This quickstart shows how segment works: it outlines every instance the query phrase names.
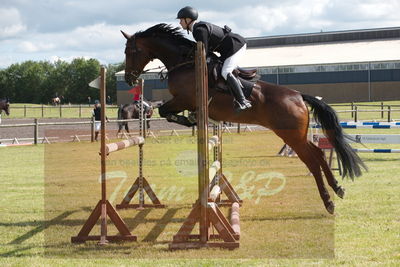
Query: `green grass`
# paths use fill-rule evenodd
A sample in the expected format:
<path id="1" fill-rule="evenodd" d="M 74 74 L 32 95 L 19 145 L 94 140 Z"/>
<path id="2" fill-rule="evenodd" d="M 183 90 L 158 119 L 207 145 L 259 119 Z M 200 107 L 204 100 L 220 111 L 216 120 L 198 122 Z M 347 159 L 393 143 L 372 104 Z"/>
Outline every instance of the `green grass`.
<path id="1" fill-rule="evenodd" d="M 98 143 L 65 143 L 24 147 L 1 148 L 0 175 L 2 182 L 0 189 L 2 195 L 0 225 L 0 265 L 5 266 L 57 266 L 86 265 L 197 266 L 261 266 L 265 265 L 286 266 L 335 265 L 358 266 L 398 266 L 400 262 L 400 205 L 399 156 L 395 154 L 360 154 L 370 170 L 354 182 L 345 180 L 340 182 L 347 189 L 345 200 L 335 198 L 336 216 L 328 215 L 319 198 L 315 183 L 303 164 L 296 158 L 274 157 L 283 143 L 269 131 L 240 134 L 224 134 L 224 172 L 245 202 L 240 211 L 242 232 L 240 248 L 233 251 L 207 249 L 169 252 L 167 246 L 189 212 L 197 196 L 196 164 L 189 160 L 195 155 L 195 140 L 191 137 L 164 137 L 157 143 L 150 138 L 145 146 L 145 168 L 144 173 L 167 208 L 141 211 L 125 210 L 119 212 L 133 234 L 138 236 L 138 242 L 113 244 L 101 248 L 93 242 L 79 245 L 70 243 L 70 237 L 77 234 L 100 197 Z M 114 204 L 118 203 L 137 175 L 137 147 L 109 155 L 107 172 L 126 174 L 128 178 L 118 177 L 108 180 L 108 197 Z M 109 224 L 109 232 L 115 233 L 113 226 Z M 93 233 L 100 231 L 97 224 Z"/>
<path id="2" fill-rule="evenodd" d="M 60 106 L 45 105 L 33 104 L 20 104 L 10 104 L 10 114 L 9 118 L 92 118 L 93 105 L 82 105 L 81 108 L 75 106 L 61 105 L 61 112 L 60 110 Z M 107 106 L 106 115 L 110 118 L 117 118 L 117 106 Z"/>

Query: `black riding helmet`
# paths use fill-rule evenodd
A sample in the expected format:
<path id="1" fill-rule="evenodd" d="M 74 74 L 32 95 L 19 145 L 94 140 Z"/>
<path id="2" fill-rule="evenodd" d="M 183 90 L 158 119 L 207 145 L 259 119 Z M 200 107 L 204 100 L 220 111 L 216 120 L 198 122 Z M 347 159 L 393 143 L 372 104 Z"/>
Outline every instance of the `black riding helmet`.
<path id="1" fill-rule="evenodd" d="M 197 10 L 192 7 L 188 6 L 184 7 L 185 8 L 180 9 L 177 15 L 177 19 L 185 18 L 189 18 L 193 20 L 197 20 L 198 16 L 198 14 Z"/>

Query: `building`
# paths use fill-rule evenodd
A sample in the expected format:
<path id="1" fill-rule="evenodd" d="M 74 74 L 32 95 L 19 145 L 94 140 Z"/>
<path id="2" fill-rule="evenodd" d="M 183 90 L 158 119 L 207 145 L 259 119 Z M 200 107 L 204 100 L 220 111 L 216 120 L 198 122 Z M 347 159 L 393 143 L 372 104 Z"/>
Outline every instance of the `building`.
<path id="1" fill-rule="evenodd" d="M 256 67 L 262 80 L 282 85 L 308 94 L 322 96 L 328 103 L 363 101 L 400 100 L 400 27 L 390 28 L 326 32 L 265 37 L 247 38 L 248 44 L 247 55 L 239 65 L 243 67 Z M 161 81 L 156 71 L 142 75 L 145 80 L 145 98 L 152 100 L 167 99 L 171 97 L 167 89 L 167 81 Z M 125 103 L 130 102 L 130 97 L 127 92 L 130 88 L 124 81 L 124 73 L 120 71 L 117 75 L 117 91 L 118 103 Z M 154 61 L 145 68 L 152 68 L 163 65 L 158 61 Z"/>

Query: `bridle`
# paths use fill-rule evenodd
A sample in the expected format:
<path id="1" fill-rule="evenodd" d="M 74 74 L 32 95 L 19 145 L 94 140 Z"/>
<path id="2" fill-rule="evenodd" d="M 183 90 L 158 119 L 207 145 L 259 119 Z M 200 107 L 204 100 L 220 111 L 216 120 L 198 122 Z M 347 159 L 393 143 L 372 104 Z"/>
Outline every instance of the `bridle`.
<path id="1" fill-rule="evenodd" d="M 142 53 L 143 50 L 139 47 L 138 46 L 137 48 L 135 35 L 131 35 L 133 36 L 129 39 L 128 39 L 126 43 L 125 54 L 128 55 L 128 54 L 132 56 L 133 57 L 137 54 Z M 135 79 L 140 76 L 143 72 L 144 71 L 133 70 L 129 71 L 131 72 L 125 73 L 125 76 L 129 75 L 135 77 Z M 149 58 L 152 59 L 151 56 L 148 55 Z"/>

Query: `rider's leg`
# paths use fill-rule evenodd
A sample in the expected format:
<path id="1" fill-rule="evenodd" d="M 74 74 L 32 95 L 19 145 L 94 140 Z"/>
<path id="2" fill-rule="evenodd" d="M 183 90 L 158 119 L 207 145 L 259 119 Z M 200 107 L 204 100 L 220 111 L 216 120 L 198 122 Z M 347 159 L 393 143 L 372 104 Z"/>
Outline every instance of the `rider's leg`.
<path id="1" fill-rule="evenodd" d="M 235 102 L 235 110 L 238 111 L 244 110 L 252 107 L 250 101 L 249 101 L 245 98 L 243 93 L 242 88 L 235 76 L 231 73 L 229 73 L 227 77 L 228 86 L 231 90 L 232 93 L 236 101 Z"/>
<path id="2" fill-rule="evenodd" d="M 147 114 L 151 107 L 150 106 L 146 101 L 143 101 L 144 112 Z"/>
<path id="3" fill-rule="evenodd" d="M 242 48 L 233 55 L 225 60 L 222 68 L 221 73 L 224 79 L 227 80 L 228 86 L 231 90 L 232 94 L 236 101 L 236 110 L 239 111 L 244 110 L 251 107 L 251 103 L 244 96 L 241 85 L 237 79 L 231 72 L 237 67 L 237 63 L 246 51 L 246 44 Z"/>

